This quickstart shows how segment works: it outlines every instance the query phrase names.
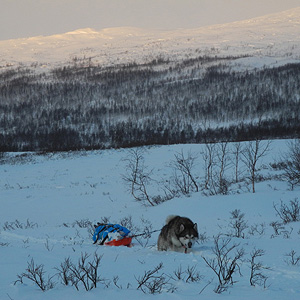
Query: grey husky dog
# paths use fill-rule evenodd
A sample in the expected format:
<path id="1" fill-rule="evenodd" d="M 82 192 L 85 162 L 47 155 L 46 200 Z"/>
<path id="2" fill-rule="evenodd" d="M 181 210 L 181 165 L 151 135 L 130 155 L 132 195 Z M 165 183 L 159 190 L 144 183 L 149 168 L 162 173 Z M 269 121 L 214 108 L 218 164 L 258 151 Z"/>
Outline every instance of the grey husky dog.
<path id="1" fill-rule="evenodd" d="M 157 243 L 159 251 L 165 251 L 170 250 L 179 252 L 183 252 L 187 253 L 188 249 L 191 249 L 194 243 L 199 237 L 197 228 L 197 224 L 192 222 L 189 218 L 171 215 L 167 217 L 166 221 L 166 225 L 162 228 L 158 238 L 158 242 Z"/>

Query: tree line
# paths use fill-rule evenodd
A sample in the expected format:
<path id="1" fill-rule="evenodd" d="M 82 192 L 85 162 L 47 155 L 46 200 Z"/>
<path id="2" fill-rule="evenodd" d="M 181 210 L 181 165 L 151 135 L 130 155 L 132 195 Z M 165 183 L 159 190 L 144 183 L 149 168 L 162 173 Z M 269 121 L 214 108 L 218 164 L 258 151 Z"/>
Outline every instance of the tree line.
<path id="1" fill-rule="evenodd" d="M 175 63 L 167 60 L 158 59 L 146 64 L 132 64 L 107 67 L 79 63 L 54 69 L 49 73 L 39 74 L 30 69 L 23 68 L 6 70 L 0 73 L 0 151 L 11 151 L 42 150 L 48 151 L 78 149 L 90 149 L 116 147 L 126 147 L 155 144 L 193 143 L 223 141 L 240 141 L 258 138 L 293 138 L 299 136 L 300 96 L 300 64 L 290 64 L 280 67 L 241 72 L 233 71 L 228 67 L 227 61 L 233 61 L 239 57 L 222 58 L 206 56 Z"/>

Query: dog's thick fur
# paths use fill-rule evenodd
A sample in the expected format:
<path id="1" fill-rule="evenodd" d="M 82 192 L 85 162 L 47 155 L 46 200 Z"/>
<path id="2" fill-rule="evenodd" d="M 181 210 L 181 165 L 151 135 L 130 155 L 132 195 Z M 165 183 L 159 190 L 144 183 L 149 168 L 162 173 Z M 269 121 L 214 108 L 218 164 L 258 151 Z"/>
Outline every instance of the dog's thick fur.
<path id="1" fill-rule="evenodd" d="M 197 228 L 197 224 L 192 222 L 189 218 L 177 216 L 169 216 L 166 220 L 166 225 L 162 228 L 158 238 L 157 246 L 159 251 L 166 251 L 168 250 L 180 252 L 186 252 L 191 249 L 194 243 L 199 237 Z"/>

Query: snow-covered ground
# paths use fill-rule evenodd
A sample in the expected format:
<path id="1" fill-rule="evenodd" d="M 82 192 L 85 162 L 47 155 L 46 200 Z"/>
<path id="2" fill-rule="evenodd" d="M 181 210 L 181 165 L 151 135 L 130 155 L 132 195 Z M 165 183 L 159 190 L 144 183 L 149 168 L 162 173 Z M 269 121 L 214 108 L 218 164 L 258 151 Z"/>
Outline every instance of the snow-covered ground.
<path id="1" fill-rule="evenodd" d="M 244 183 L 231 188 L 228 195 L 217 195 L 205 196 L 202 191 L 188 196 L 181 196 L 153 207 L 134 201 L 122 177 L 126 172 L 126 158 L 129 153 L 127 149 L 37 155 L 29 153 L 25 154 L 8 154 L 12 157 L 0 166 L 0 299 L 29 300 L 40 299 L 155 299 L 211 299 L 300 299 L 300 264 L 292 265 L 287 254 L 294 250 L 296 257 L 300 257 L 300 222 L 286 224 L 277 236 L 269 223 L 276 221 L 281 221 L 273 206 L 282 202 L 287 204 L 300 196 L 299 187 L 291 191 L 287 183 L 275 178 L 282 173 L 271 168 L 269 163 L 279 162 L 287 149 L 287 142 L 282 140 L 272 141 L 268 154 L 259 161 L 258 174 L 264 176 L 265 180 L 256 183 L 256 193 L 251 193 L 251 187 Z M 198 224 L 199 232 L 206 236 L 205 240 L 196 244 L 191 253 L 157 252 L 156 245 L 158 232 L 153 233 L 151 238 L 133 239 L 133 247 L 114 247 L 93 245 L 90 232 L 85 224 L 101 221 L 105 218 L 117 223 L 129 218 L 134 226 L 134 233 L 141 233 L 146 226 L 153 230 L 160 229 L 164 224 L 166 217 L 171 214 L 177 214 L 188 217 Z M 203 258 L 209 259 L 213 258 L 214 237 L 223 232 L 224 239 L 231 232 L 230 223 L 231 211 L 238 209 L 245 214 L 244 219 L 248 226 L 244 231 L 245 238 L 232 238 L 231 243 L 239 244 L 238 249 L 244 248 L 245 252 L 240 268 L 241 277 L 237 269 L 233 276 L 235 283 L 220 295 L 214 292 L 218 282 L 215 274 L 206 264 Z M 200 183 L 204 182 L 204 163 L 202 155 L 206 145 L 175 145 L 144 148 L 145 165 L 152 169 L 152 181 L 149 191 L 153 194 L 158 193 L 157 186 L 171 177 L 173 171 L 169 166 L 177 152 L 199 154 L 194 171 Z M 74 286 L 64 286 L 55 274 L 63 261 L 69 257 L 75 264 L 85 252 L 92 258 L 95 252 L 102 257 L 99 273 L 106 281 L 95 289 L 86 292 L 81 285 L 78 292 Z M 159 272 L 168 282 L 162 293 L 153 296 L 137 290 L 138 280 L 145 272 L 156 268 L 161 262 L 164 266 Z M 25 278 L 22 283 L 13 284 L 26 269 L 32 258 L 36 266 L 44 264 L 45 278 L 53 276 L 52 280 L 56 283 L 54 288 L 43 292 L 34 284 Z M 269 269 L 262 269 L 261 273 L 267 277 L 265 286 L 251 286 L 249 282 L 250 274 L 250 253 L 255 249 L 262 249 L 266 254 L 256 259 Z M 194 275 L 199 275 L 195 282 L 190 282 L 185 271 L 194 267 Z M 174 273 L 181 268 L 183 279 L 176 279 Z M 233 167 L 226 170 L 227 177 L 233 177 Z M 176 291 L 172 293 L 166 290 L 171 288 Z M 245 168 L 241 162 L 241 171 Z"/>

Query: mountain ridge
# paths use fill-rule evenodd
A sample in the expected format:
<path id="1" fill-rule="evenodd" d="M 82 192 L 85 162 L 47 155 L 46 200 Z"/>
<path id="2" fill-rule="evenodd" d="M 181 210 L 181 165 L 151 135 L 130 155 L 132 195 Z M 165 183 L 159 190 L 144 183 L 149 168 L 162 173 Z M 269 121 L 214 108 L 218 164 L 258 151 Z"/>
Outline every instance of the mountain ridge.
<path id="1" fill-rule="evenodd" d="M 172 61 L 184 57 L 196 57 L 195 51 L 203 54 L 213 47 L 219 55 L 280 56 L 286 56 L 288 51 L 290 58 L 299 59 L 300 45 L 300 6 L 286 11 L 246 20 L 191 29 L 163 30 L 151 30 L 133 27 L 120 27 L 106 28 L 99 31 L 92 28 L 84 28 L 60 34 L 0 41 L 0 67 L 39 64 L 46 68 L 52 68 L 58 65 L 67 64 L 75 58 L 84 59 L 88 58 L 96 64 L 106 65 L 131 62 L 135 61 L 140 62 L 144 60 L 149 61 L 155 57 L 168 56 Z"/>
<path id="2" fill-rule="evenodd" d="M 300 6 L 292 9 L 286 10 L 278 13 L 274 13 L 248 19 L 237 21 L 225 23 L 218 23 L 213 25 L 209 25 L 198 27 L 186 29 L 181 29 L 179 28 L 171 30 L 149 29 L 131 26 L 113 27 L 109 27 L 98 30 L 94 28 L 90 27 L 80 28 L 70 31 L 62 33 L 58 33 L 51 35 L 40 35 L 23 38 L 0 40 L 0 43 L 5 42 L 11 41 L 24 40 L 22 41 L 38 38 L 44 38 L 60 36 L 74 34 L 100 34 L 106 32 L 115 32 L 118 30 L 133 30 L 142 32 L 146 34 L 148 33 L 159 32 L 163 33 L 178 32 L 182 31 L 187 32 L 196 31 L 200 29 L 207 29 L 212 28 L 227 27 L 235 24 L 239 25 L 244 24 L 253 24 L 259 21 L 275 22 L 282 21 L 282 17 L 285 17 L 285 19 L 289 19 L 289 21 L 300 25 L 300 18 L 299 20 L 300 12 Z"/>

